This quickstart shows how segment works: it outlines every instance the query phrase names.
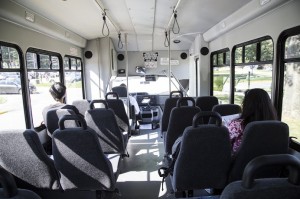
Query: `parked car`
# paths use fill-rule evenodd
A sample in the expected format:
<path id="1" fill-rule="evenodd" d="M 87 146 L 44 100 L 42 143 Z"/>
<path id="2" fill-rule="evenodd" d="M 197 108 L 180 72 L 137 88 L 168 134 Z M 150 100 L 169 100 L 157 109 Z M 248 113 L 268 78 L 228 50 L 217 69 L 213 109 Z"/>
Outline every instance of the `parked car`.
<path id="1" fill-rule="evenodd" d="M 19 80 L 14 80 L 14 81 L 7 79 L 3 80 L 0 80 L 0 93 L 3 94 L 8 94 L 17 93 L 21 94 L 22 92 L 22 90 L 21 85 Z M 29 83 L 29 87 L 30 93 L 35 93 L 37 89 L 36 90 L 36 86 L 31 83 Z"/>
<path id="2" fill-rule="evenodd" d="M 15 82 L 5 80 L 1 80 L 0 83 L 0 93 L 3 94 L 19 93 L 20 95 L 22 92 L 21 85 Z"/>

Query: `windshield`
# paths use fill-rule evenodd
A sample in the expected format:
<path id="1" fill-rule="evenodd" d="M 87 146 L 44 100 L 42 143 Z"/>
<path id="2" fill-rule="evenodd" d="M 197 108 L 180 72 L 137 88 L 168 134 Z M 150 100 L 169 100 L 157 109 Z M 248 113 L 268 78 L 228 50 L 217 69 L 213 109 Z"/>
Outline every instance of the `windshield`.
<path id="1" fill-rule="evenodd" d="M 146 76 L 132 76 L 128 77 L 128 86 L 127 83 L 126 77 L 116 77 L 111 79 L 111 84 L 109 89 L 110 91 L 112 87 L 119 86 L 123 83 L 127 85 L 128 91 L 130 93 L 136 93 L 145 92 L 149 94 L 150 95 L 169 95 L 170 91 L 169 90 L 169 78 L 165 76 L 151 76 L 153 75 L 145 77 Z M 180 88 L 178 84 L 174 78 L 170 78 L 173 83 L 171 83 L 171 91 L 180 90 Z"/>

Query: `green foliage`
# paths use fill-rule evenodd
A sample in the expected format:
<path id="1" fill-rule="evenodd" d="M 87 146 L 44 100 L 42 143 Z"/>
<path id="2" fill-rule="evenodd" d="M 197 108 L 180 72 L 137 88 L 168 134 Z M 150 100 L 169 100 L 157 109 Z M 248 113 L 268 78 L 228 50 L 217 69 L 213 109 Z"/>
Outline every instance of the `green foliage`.
<path id="1" fill-rule="evenodd" d="M 221 76 L 216 76 L 214 77 L 213 90 L 216 91 L 222 91 L 223 89 L 223 77 Z"/>

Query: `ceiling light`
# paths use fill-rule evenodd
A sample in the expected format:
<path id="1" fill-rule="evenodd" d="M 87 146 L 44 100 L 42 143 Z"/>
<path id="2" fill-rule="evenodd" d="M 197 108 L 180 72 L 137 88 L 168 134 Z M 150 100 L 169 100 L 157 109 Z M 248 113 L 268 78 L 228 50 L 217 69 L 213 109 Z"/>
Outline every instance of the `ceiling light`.
<path id="1" fill-rule="evenodd" d="M 177 40 L 173 40 L 173 42 L 177 44 L 181 42 L 181 40 L 175 39 Z"/>

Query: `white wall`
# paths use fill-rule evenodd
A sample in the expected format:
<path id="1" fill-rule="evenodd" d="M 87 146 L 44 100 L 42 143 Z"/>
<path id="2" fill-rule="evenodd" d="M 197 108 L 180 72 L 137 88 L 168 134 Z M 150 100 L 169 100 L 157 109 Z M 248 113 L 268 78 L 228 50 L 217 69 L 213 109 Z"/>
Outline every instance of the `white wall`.
<path id="1" fill-rule="evenodd" d="M 86 85 L 86 89 L 87 99 L 91 100 L 94 99 L 104 99 L 105 97 L 107 86 L 109 83 L 110 77 L 116 73 L 112 71 L 111 64 L 111 51 L 114 47 L 110 38 L 102 38 L 100 39 L 96 39 L 88 41 L 86 46 L 85 51 L 91 51 L 94 55 L 89 59 L 85 58 L 85 63 Z"/>
<path id="2" fill-rule="evenodd" d="M 62 42 L 62 41 L 37 32 L 7 21 L 0 18 L 0 25 L 1 29 L 0 34 L 0 40 L 18 45 L 22 50 L 25 55 L 28 48 L 31 47 L 45 50 L 60 53 L 63 57 L 66 55 L 70 55 L 80 57 L 82 57 L 82 49 L 76 46 L 66 42 Z"/>
<path id="3" fill-rule="evenodd" d="M 171 54 L 171 60 L 178 60 L 179 64 L 180 65 L 172 65 L 171 68 L 172 73 L 179 79 L 187 79 L 189 78 L 188 73 L 189 75 L 189 66 L 188 51 L 172 51 Z M 136 66 L 144 66 L 144 63 L 143 52 L 128 52 L 128 75 L 138 75 L 135 71 Z M 168 58 L 168 51 L 156 51 L 154 52 L 158 52 L 157 67 L 157 68 L 146 69 L 146 74 L 159 74 L 163 75 L 163 73 L 164 69 L 168 74 L 169 65 L 161 65 L 161 58 Z M 118 69 L 126 69 L 126 58 L 122 61 L 118 60 Z M 186 59 L 181 59 L 180 54 L 184 52 L 188 54 Z M 124 55 L 125 57 L 125 52 Z"/>

